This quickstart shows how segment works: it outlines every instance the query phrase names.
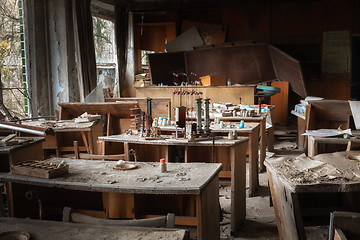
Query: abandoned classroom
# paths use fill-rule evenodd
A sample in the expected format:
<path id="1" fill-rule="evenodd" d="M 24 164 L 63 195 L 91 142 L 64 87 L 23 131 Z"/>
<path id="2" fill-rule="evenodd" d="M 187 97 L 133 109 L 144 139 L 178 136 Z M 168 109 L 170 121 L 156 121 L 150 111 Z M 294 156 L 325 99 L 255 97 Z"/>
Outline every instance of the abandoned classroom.
<path id="1" fill-rule="evenodd" d="M 8 74 L 15 66 L 9 49 L 15 44 L 5 33 L 0 38 L 0 81 L 0 239 L 203 239 L 280 239 L 285 240 L 360 239 L 360 14 L 360 0 L 211 0 L 7 0 L 3 8 L 14 5 L 19 53 L 19 86 L 15 88 L 15 75 Z"/>

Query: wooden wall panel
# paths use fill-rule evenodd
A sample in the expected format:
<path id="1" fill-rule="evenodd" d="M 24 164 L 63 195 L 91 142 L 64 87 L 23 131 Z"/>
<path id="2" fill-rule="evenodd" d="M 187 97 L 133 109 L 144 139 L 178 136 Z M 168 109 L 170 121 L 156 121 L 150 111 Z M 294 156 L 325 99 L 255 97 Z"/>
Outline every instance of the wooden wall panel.
<path id="1" fill-rule="evenodd" d="M 308 82 L 307 85 L 309 92 L 307 93 L 311 96 L 316 96 L 323 97 L 328 99 L 347 100 L 350 94 L 350 86 L 348 82 L 344 81 L 328 81 L 324 80 L 326 81 L 316 81 Z"/>
<path id="2" fill-rule="evenodd" d="M 281 92 L 271 97 L 270 104 L 275 106 L 273 120 L 274 118 L 274 122 L 280 125 L 287 125 L 288 113 L 288 106 L 289 84 L 290 83 L 286 82 L 273 81 L 271 84 L 272 87 L 277 87 L 281 89 Z"/>
<path id="3" fill-rule="evenodd" d="M 234 47 L 219 48 L 211 49 L 190 51 L 186 52 L 187 71 L 196 73 L 198 77 L 209 75 L 223 75 L 231 79 L 232 84 L 239 83 L 243 84 L 250 83 L 252 84 L 262 82 L 275 80 L 276 78 L 267 44 L 261 44 L 257 45 L 246 45 Z"/>
<path id="4" fill-rule="evenodd" d="M 280 3 L 272 5 L 272 12 L 271 19 L 272 23 L 271 36 L 271 42 L 274 44 L 287 44 L 310 43 L 320 43 L 321 39 L 321 21 L 322 3 L 319 1 L 312 1 L 310 2 L 302 2 Z"/>
<path id="5" fill-rule="evenodd" d="M 266 43 L 270 42 L 270 31 L 271 23 L 270 19 L 271 5 L 269 4 L 242 4 L 244 5 L 229 6 L 223 7 L 223 24 L 228 25 L 227 41 L 236 41 L 253 40 L 257 42 L 262 42 Z"/>

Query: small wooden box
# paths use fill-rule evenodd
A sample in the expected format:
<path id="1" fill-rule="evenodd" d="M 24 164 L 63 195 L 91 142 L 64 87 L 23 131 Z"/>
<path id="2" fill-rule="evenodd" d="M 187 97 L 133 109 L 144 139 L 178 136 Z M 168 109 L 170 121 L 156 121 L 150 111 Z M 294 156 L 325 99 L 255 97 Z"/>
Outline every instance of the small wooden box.
<path id="1" fill-rule="evenodd" d="M 53 163 L 41 161 L 27 161 L 29 162 L 24 162 L 11 166 L 11 172 L 15 174 L 23 175 L 48 179 L 56 177 L 65 174 L 69 172 L 69 165 L 63 166 L 58 166 L 58 164 L 57 163 Z"/>
<path id="2" fill-rule="evenodd" d="M 225 85 L 226 85 L 226 76 L 218 75 L 208 75 L 206 76 L 200 77 L 202 85 L 205 86 Z"/>

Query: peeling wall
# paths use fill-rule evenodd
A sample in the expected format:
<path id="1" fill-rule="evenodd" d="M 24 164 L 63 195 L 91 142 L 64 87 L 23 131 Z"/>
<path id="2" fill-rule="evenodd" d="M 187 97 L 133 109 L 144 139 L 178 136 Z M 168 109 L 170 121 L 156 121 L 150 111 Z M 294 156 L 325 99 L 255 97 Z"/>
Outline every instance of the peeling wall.
<path id="1" fill-rule="evenodd" d="M 24 5 L 25 15 L 25 29 L 27 33 L 26 41 L 28 54 L 27 64 L 31 111 L 33 117 L 42 116 L 55 116 L 55 112 L 58 102 L 68 102 L 77 101 L 78 97 L 78 88 L 75 59 L 71 0 L 27 0 Z"/>

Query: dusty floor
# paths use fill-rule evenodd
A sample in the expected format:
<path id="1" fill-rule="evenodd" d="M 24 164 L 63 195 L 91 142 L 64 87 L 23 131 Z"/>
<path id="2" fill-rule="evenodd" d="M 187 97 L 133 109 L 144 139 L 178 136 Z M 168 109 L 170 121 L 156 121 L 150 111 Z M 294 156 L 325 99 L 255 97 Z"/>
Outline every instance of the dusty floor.
<path id="1" fill-rule="evenodd" d="M 260 187 L 257 192 L 255 197 L 249 198 L 246 199 L 246 219 L 243 225 L 239 227 L 239 230 L 231 237 L 230 230 L 230 187 L 220 187 L 220 202 L 224 217 L 224 218 L 221 224 L 221 239 L 248 240 L 272 240 L 279 239 L 273 207 L 270 206 L 268 179 L 266 172 L 259 175 L 259 179 Z M 289 127 L 276 127 L 275 137 L 277 135 L 279 140 L 275 140 L 275 156 L 290 155 L 299 155 L 303 153 L 303 151 L 296 148 L 296 138 L 289 135 L 296 136 L 296 126 L 292 128 L 291 126 Z M 306 227 L 306 233 L 308 240 L 320 240 L 328 238 L 328 226 L 322 227 Z M 281 137 L 285 133 L 286 137 Z"/>

